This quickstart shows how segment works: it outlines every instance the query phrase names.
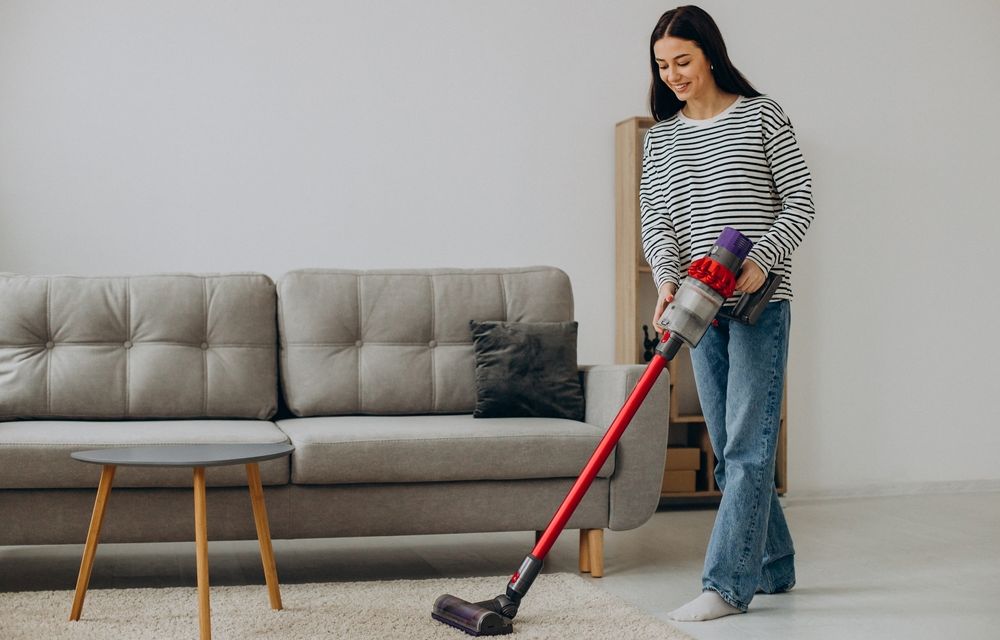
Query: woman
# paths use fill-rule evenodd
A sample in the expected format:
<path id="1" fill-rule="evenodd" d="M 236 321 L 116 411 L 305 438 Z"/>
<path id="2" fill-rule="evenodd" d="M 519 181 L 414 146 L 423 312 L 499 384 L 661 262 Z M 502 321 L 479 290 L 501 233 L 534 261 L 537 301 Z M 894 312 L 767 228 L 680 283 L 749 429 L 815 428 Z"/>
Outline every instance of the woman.
<path id="1" fill-rule="evenodd" d="M 791 257 L 814 217 L 810 175 L 799 150 L 789 119 L 775 101 L 758 93 L 730 61 L 721 34 L 713 19 L 699 7 L 685 6 L 664 13 L 653 30 L 650 42 L 651 85 L 650 108 L 657 123 L 646 136 L 640 192 L 642 244 L 659 292 L 653 327 L 674 295 L 692 260 L 705 255 L 724 227 L 733 226 L 755 242 L 737 280 L 737 291 L 756 292 L 769 272 L 781 274 L 784 280 L 754 326 L 721 318 L 691 353 L 700 401 L 718 463 L 714 471 L 723 495 L 705 557 L 701 596 L 669 614 L 678 621 L 707 620 L 745 611 L 755 593 L 778 593 L 791 589 L 795 582 L 793 545 L 774 486 L 774 469 L 790 320 Z"/>

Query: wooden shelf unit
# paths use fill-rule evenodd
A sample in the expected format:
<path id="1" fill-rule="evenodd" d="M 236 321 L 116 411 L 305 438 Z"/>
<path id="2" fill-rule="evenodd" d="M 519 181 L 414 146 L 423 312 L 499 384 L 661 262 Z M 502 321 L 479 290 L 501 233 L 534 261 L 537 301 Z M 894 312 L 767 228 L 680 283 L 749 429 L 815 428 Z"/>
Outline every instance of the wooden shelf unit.
<path id="1" fill-rule="evenodd" d="M 652 118 L 634 117 L 617 124 L 615 129 L 616 325 L 616 363 L 645 363 L 643 341 L 647 334 L 651 340 L 656 336 L 650 325 L 657 295 L 650 268 L 643 256 L 640 237 L 639 185 L 641 180 L 643 142 L 646 132 L 656 123 Z M 715 482 L 713 470 L 716 462 L 697 396 L 687 346 L 667 365 L 670 376 L 670 415 L 666 417 L 668 421 L 668 446 L 697 447 L 701 452 L 701 466 L 696 475 L 696 490 L 692 492 L 674 492 L 660 494 L 663 503 L 690 503 L 718 501 L 721 497 Z M 779 494 L 784 495 L 787 490 L 787 430 L 786 403 L 783 398 L 775 473 L 775 483 Z"/>

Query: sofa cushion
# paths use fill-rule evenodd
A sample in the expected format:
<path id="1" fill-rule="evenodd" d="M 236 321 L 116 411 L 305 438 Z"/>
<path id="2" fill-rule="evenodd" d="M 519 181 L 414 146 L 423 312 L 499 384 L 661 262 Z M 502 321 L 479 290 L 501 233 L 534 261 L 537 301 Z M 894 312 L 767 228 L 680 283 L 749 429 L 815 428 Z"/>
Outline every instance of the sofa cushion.
<path id="1" fill-rule="evenodd" d="M 475 419 L 469 414 L 458 415 L 390 416 L 339 416 L 281 420 L 276 423 L 296 448 L 292 462 L 291 481 L 298 484 L 391 483 L 552 478 L 578 476 L 605 432 L 590 424 L 554 418 L 515 418 Z M 598 477 L 609 477 L 615 468 L 613 454 L 599 472 Z"/>
<path id="2" fill-rule="evenodd" d="M 0 411 L 0 419 L 36 417 L 94 419 L 129 419 L 194 417 L 269 418 L 277 408 L 276 297 L 273 281 L 261 274 L 188 275 L 94 278 L 62 276 L 20 276 L 0 275 Z"/>
<path id="3" fill-rule="evenodd" d="M 101 466 L 71 459 L 70 452 L 113 447 L 215 443 L 286 443 L 288 438 L 272 422 L 252 420 L 199 420 L 165 421 L 131 421 L 105 422 L 75 421 L 17 421 L 0 423 L 0 489 L 97 488 Z M 119 466 L 114 477 L 113 487 L 191 487 L 193 474 L 191 469 Z M 247 486 L 245 465 L 206 467 L 206 481 L 209 486 Z M 262 482 L 271 485 L 288 483 L 289 463 L 288 456 L 259 463 Z"/>
<path id="4" fill-rule="evenodd" d="M 584 398 L 577 361 L 577 322 L 545 323 L 517 323 L 497 321 L 479 322 L 471 321 L 476 367 L 477 402 L 473 416 L 477 418 L 508 417 L 548 417 L 584 420 Z"/>
<path id="5" fill-rule="evenodd" d="M 288 272 L 278 283 L 279 332 L 281 347 L 282 389 L 289 408 L 296 415 L 472 413 L 476 403 L 475 366 L 469 321 L 473 319 L 524 322 L 560 322 L 573 320 L 573 299 L 568 275 L 550 266 L 515 269 L 487 270 L 448 269 L 387 271 L 309 270 Z"/>

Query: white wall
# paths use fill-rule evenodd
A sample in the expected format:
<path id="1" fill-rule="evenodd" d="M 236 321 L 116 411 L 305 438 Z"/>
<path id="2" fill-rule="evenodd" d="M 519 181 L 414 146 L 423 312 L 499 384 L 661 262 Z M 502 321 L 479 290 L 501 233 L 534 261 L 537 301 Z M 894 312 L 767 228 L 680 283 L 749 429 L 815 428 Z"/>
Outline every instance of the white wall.
<path id="1" fill-rule="evenodd" d="M 552 264 L 567 270 L 574 283 L 582 362 L 610 362 L 613 354 L 613 124 L 646 111 L 648 33 L 668 3 L 654 2 L 493 1 L 267 2 L 98 2 L 3 0 L 0 4 L 0 270 L 34 273 L 120 274 L 159 271 L 258 270 L 275 276 L 306 265 L 359 268 Z M 864 492 L 945 482 L 989 486 L 1000 477 L 1000 378 L 993 367 L 1000 353 L 991 338 L 999 310 L 988 260 L 1000 237 L 992 192 L 1000 164 L 1000 130 L 995 112 L 1000 99 L 1000 5 L 990 0 L 954 2 L 819 2 L 722 0 L 702 3 L 722 26 L 735 62 L 759 88 L 777 98 L 791 115 L 814 176 L 818 220 L 796 258 L 797 291 L 790 370 L 790 481 L 793 494 Z"/>

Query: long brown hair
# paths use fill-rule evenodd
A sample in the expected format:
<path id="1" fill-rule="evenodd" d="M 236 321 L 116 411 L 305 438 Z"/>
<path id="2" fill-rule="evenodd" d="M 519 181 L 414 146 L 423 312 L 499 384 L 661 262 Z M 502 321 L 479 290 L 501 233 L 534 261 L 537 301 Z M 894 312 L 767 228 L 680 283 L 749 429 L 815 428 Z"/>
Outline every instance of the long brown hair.
<path id="1" fill-rule="evenodd" d="M 687 5 L 668 11 L 661 16 L 650 37 L 650 62 L 652 77 L 650 92 L 650 111 L 655 120 L 660 121 L 672 116 L 685 105 L 661 79 L 653 48 L 654 44 L 665 37 L 674 37 L 694 42 L 703 52 L 709 61 L 715 82 L 723 91 L 748 97 L 755 97 L 761 95 L 735 67 L 730 59 L 720 30 L 709 14 L 697 6 Z"/>

